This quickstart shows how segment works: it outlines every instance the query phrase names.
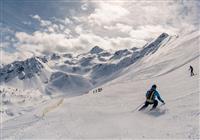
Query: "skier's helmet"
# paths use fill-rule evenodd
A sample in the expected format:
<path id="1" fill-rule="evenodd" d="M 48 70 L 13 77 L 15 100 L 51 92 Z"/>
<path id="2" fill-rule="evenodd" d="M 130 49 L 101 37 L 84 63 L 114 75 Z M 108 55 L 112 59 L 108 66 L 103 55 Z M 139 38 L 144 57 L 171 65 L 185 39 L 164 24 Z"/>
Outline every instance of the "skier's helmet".
<path id="1" fill-rule="evenodd" d="M 156 84 L 152 85 L 152 89 L 156 89 L 158 87 L 155 85 Z"/>

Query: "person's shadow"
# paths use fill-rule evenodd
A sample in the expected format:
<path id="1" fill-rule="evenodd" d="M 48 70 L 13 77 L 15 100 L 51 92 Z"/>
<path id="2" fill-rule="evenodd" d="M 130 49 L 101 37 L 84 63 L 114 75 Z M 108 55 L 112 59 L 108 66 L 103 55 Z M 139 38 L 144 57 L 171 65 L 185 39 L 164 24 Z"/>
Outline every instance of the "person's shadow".
<path id="1" fill-rule="evenodd" d="M 153 116 L 158 117 L 165 114 L 167 111 L 167 109 L 157 109 L 153 110 L 149 112 L 148 113 L 148 114 Z"/>

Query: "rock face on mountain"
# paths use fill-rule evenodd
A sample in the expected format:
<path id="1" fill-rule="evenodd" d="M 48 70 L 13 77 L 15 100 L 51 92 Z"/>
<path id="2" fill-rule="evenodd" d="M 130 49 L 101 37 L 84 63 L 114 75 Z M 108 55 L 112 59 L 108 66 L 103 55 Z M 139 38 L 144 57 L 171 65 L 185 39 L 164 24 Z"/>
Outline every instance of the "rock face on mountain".
<path id="1" fill-rule="evenodd" d="M 151 42 L 145 46 L 143 48 L 141 51 L 141 56 L 148 55 L 149 53 L 153 53 L 157 51 L 157 49 L 161 46 L 163 41 L 170 36 L 166 33 L 162 33 L 159 37 L 152 42 Z"/>
<path id="2" fill-rule="evenodd" d="M 24 61 L 16 61 L 11 64 L 5 66 L 1 69 L 0 70 L 0 82 L 7 82 L 11 80 L 16 77 L 19 77 L 20 81 L 21 80 L 29 78 L 32 78 L 35 74 L 39 74 L 43 68 L 43 64 L 41 63 L 45 62 L 44 60 L 36 57 L 32 57 Z"/>
<path id="3" fill-rule="evenodd" d="M 82 54 L 75 56 L 69 53 L 61 54 L 52 53 L 51 55 L 43 57 L 33 57 L 28 59 L 24 61 L 16 61 L 11 64 L 7 65 L 0 69 L 0 83 L 6 83 L 13 80 L 13 79 L 23 81 L 26 83 L 26 79 L 32 80 L 32 85 L 36 81 L 40 83 L 46 88 L 48 87 L 48 94 L 52 89 L 63 92 L 69 92 L 75 91 L 80 92 L 88 90 L 94 86 L 94 83 L 98 85 L 104 82 L 109 81 L 109 77 L 114 74 L 134 63 L 138 60 L 143 58 L 144 56 L 149 55 L 154 53 L 158 50 L 160 46 L 167 42 L 166 40 L 170 37 L 168 34 L 164 33 L 159 36 L 159 37 L 147 44 L 142 48 L 135 48 L 129 49 L 119 50 L 113 53 L 104 50 L 98 46 L 96 46 L 87 53 Z M 79 91 L 76 89 L 80 89 Z"/>
<path id="4" fill-rule="evenodd" d="M 92 88 L 92 85 L 90 80 L 86 78 L 85 78 L 82 76 L 81 75 L 69 74 L 62 72 L 56 72 L 52 73 L 52 74 L 50 78 L 50 84 L 47 86 L 53 88 L 57 91 L 64 91 L 62 92 L 66 91 L 69 93 L 73 92 L 79 94 L 81 92 L 87 92 L 88 89 Z"/>
<path id="5" fill-rule="evenodd" d="M 97 54 L 103 51 L 103 49 L 98 46 L 96 46 L 90 50 L 90 53 L 93 54 Z"/>

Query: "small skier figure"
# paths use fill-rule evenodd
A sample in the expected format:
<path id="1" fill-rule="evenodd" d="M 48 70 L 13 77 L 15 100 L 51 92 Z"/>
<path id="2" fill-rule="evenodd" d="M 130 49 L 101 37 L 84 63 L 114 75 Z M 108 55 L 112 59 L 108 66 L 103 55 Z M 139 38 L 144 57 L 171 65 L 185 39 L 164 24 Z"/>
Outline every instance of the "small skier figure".
<path id="1" fill-rule="evenodd" d="M 161 102 L 164 104 L 165 104 L 164 100 L 160 97 L 160 95 L 156 89 L 157 86 L 156 85 L 152 85 L 151 89 L 147 91 L 146 95 L 146 99 L 145 103 L 139 110 L 139 111 L 143 110 L 147 107 L 148 107 L 149 104 L 153 104 L 153 107 L 150 109 L 152 110 L 156 108 L 158 104 L 158 101 L 154 98 L 156 98 Z"/>
<path id="2" fill-rule="evenodd" d="M 93 90 L 93 93 L 100 93 L 103 89 L 102 88 L 98 88 L 98 89 Z"/>
<path id="3" fill-rule="evenodd" d="M 189 68 L 191 76 L 194 76 L 193 67 L 192 68 L 191 64 Z"/>
<path id="4" fill-rule="evenodd" d="M 102 88 L 98 88 L 98 92 L 101 92 L 102 90 Z"/>

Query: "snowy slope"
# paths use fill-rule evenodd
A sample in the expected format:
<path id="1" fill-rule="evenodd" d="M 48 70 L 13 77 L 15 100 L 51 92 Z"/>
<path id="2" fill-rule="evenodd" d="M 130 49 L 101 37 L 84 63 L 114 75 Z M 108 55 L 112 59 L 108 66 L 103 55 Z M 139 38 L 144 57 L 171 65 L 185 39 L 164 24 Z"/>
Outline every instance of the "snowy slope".
<path id="1" fill-rule="evenodd" d="M 27 112 L 31 112 L 37 105 L 48 100 L 49 100 L 49 98 L 48 96 L 44 96 L 39 90 L 24 90 L 7 86 L 1 86 L 0 91 L 0 101 L 1 109 L 0 107 L 1 118 L 1 122 L 7 121 L 23 115 L 27 113 Z"/>
<path id="2" fill-rule="evenodd" d="M 179 38 L 173 37 L 169 40 L 167 44 L 163 44 L 154 54 L 150 55 L 144 56 L 144 58 L 138 61 L 129 67 L 123 70 L 124 71 L 120 73 L 121 76 L 117 79 L 119 80 L 111 81 L 110 83 L 118 81 L 123 82 L 121 81 L 133 80 L 150 79 L 154 77 L 160 76 L 171 72 L 199 57 L 200 53 L 198 52 L 200 51 L 199 40 L 200 35 L 199 31 L 197 31 L 189 34 L 187 34 Z"/>
<path id="3" fill-rule="evenodd" d="M 177 38 L 168 37 L 163 41 L 158 43 L 156 49 L 149 48 L 145 51 L 141 50 L 137 57 L 142 57 L 130 65 L 116 74 L 111 74 L 114 80 L 102 85 L 103 91 L 98 94 L 93 94 L 92 90 L 87 94 L 71 98 L 60 97 L 46 103 L 36 110 L 17 118 L 8 121 L 1 124 L 2 138 L 21 139 L 80 139 L 112 139 L 110 138 L 125 139 L 157 138 L 180 139 L 200 139 L 199 130 L 200 132 L 199 123 L 200 112 L 199 105 L 199 60 L 200 56 L 199 47 L 199 32 L 193 32 Z M 158 85 L 158 90 L 165 101 L 166 105 L 162 106 L 155 112 L 150 112 L 146 111 L 142 112 L 135 111 L 140 104 L 145 100 L 144 95 L 153 83 Z M 196 75 L 191 78 L 188 70 L 189 65 L 193 65 Z"/>

